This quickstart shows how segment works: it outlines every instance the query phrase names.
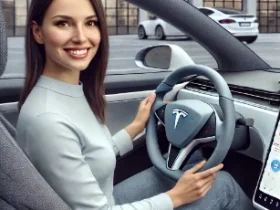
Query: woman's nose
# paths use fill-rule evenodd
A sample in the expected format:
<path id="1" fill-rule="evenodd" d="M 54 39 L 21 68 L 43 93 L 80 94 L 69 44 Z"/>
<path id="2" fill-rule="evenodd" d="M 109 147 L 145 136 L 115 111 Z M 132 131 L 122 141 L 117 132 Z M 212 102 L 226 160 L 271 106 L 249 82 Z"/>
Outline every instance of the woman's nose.
<path id="1" fill-rule="evenodd" d="M 80 27 L 76 27 L 74 32 L 72 41 L 75 42 L 83 43 L 86 42 L 87 38 L 86 37 L 85 30 L 83 26 L 78 26 Z"/>

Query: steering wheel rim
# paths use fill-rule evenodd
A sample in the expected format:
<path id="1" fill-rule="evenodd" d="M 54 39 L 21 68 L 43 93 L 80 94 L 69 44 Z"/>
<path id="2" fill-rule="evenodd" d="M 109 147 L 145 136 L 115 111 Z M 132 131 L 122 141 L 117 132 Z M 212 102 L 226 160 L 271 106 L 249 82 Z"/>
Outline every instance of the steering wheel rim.
<path id="1" fill-rule="evenodd" d="M 148 154 L 153 165 L 160 171 L 175 181 L 179 180 L 183 173 L 181 170 L 171 170 L 167 167 L 165 158 L 163 157 L 159 148 L 157 136 L 157 126 L 158 118 L 155 113 L 158 109 L 164 105 L 163 99 L 167 92 L 171 91 L 176 83 L 182 78 L 193 75 L 203 76 L 209 79 L 213 84 L 219 96 L 219 105 L 220 105 L 224 116 L 221 122 L 213 107 L 213 112 L 218 120 L 220 130 L 216 129 L 215 137 L 217 141 L 216 147 L 210 158 L 209 158 L 204 166 L 200 171 L 206 170 L 222 162 L 226 156 L 231 146 L 234 137 L 235 125 L 235 110 L 231 92 L 226 82 L 220 74 L 213 69 L 202 65 L 190 65 L 188 66 L 179 68 L 171 73 L 160 83 L 156 89 L 156 96 L 146 128 L 146 141 Z M 170 106 L 169 111 L 182 104 L 176 103 L 172 104 L 168 104 L 165 106 Z M 173 137 L 175 131 L 170 131 L 171 135 L 168 136 L 168 130 L 167 133 L 167 137 Z M 200 110 L 209 109 L 197 101 L 196 102 L 204 108 Z M 179 147 L 185 145 L 179 144 Z M 165 113 L 166 118 L 168 114 Z M 170 119 L 166 122 L 169 123 Z M 174 128 L 175 130 L 176 124 Z M 173 143 L 177 143 L 173 141 Z"/>

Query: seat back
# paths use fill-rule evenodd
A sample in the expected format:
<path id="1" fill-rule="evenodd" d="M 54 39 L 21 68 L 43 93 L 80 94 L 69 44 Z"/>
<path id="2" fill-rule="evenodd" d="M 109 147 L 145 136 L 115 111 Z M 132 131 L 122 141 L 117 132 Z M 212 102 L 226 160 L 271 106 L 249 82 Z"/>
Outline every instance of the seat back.
<path id="1" fill-rule="evenodd" d="M 35 168 L 27 157 L 18 146 L 15 141 L 2 122 L 5 122 L 5 117 L 0 113 L 0 185 L 0 209 L 5 210 L 71 210 L 66 204 L 53 190 Z M 5 23 L 3 15 L 2 6 L 0 0 L 0 77 L 1 77 L 6 67 L 7 55 L 7 40 L 5 30 Z"/>

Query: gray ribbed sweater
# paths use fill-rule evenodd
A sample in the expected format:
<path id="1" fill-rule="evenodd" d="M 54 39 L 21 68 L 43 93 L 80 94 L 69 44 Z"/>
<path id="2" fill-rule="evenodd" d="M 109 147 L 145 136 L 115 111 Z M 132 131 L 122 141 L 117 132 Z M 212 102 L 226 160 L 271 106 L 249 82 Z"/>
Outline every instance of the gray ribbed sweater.
<path id="1" fill-rule="evenodd" d="M 113 177 L 116 164 L 116 155 L 123 155 L 133 149 L 132 141 L 127 133 L 124 129 L 120 131 L 112 137 L 109 131 L 105 125 L 100 124 L 96 117 L 91 110 L 84 95 L 82 84 L 78 85 L 73 85 L 56 80 L 45 76 L 41 76 L 23 106 L 20 113 L 17 126 L 17 142 L 30 159 L 34 165 L 51 186 L 66 203 L 74 210 L 169 210 L 173 209 L 172 202 L 168 195 L 164 193 L 160 194 L 148 199 L 124 205 L 115 205 L 113 195 Z"/>

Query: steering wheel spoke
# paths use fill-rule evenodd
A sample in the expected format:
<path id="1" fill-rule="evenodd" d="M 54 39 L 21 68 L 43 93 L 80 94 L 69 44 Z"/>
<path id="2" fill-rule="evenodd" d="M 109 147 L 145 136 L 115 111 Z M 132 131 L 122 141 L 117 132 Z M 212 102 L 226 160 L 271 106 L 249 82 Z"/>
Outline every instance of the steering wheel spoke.
<path id="1" fill-rule="evenodd" d="M 164 118 L 165 114 L 165 111 L 167 104 L 161 104 L 163 105 L 159 106 L 160 107 L 156 109 L 154 113 L 157 119 L 161 124 L 165 126 L 165 116 Z"/>
<path id="2" fill-rule="evenodd" d="M 180 149 L 176 147 L 171 144 L 169 144 L 168 155 L 166 162 L 166 167 L 170 170 L 174 171 L 179 170 L 182 166 L 186 159 L 194 149 L 197 145 L 211 142 L 215 141 L 216 137 L 214 136 L 210 136 L 212 137 L 208 137 L 199 139 L 195 139 L 189 144 L 185 147 L 181 149 Z"/>

